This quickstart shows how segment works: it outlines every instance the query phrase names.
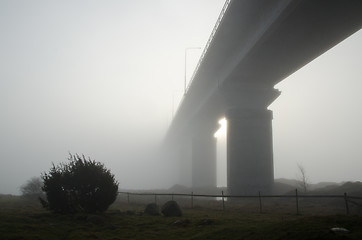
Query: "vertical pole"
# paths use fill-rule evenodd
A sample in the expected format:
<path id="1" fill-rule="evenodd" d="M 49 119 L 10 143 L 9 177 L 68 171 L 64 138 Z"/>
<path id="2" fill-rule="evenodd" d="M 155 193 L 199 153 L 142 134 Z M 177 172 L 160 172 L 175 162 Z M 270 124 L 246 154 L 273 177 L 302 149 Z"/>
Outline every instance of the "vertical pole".
<path id="1" fill-rule="evenodd" d="M 174 199 L 174 194 L 172 192 L 171 198 L 172 196 L 172 202 Z"/>
<path id="2" fill-rule="evenodd" d="M 296 188 L 296 205 L 297 215 L 299 215 L 299 204 L 298 195 L 298 191 Z"/>
<path id="3" fill-rule="evenodd" d="M 155 194 L 155 203 L 157 206 L 157 194 Z"/>
<path id="4" fill-rule="evenodd" d="M 347 193 L 344 193 L 344 197 L 346 209 L 346 214 L 349 215 L 349 207 L 348 202 Z"/>
<path id="5" fill-rule="evenodd" d="M 261 194 L 259 190 L 259 205 L 260 213 L 262 213 L 262 205 Z"/>
<path id="6" fill-rule="evenodd" d="M 185 60 L 184 65 L 184 95 L 186 95 L 186 89 L 187 85 L 186 80 L 187 70 L 186 72 L 187 66 L 187 52 L 188 48 L 186 48 L 185 50 L 185 54 L 184 58 L 185 56 L 184 62 Z"/>
<path id="7" fill-rule="evenodd" d="M 191 208 L 193 208 L 193 192 L 191 192 Z"/>
<path id="8" fill-rule="evenodd" d="M 223 211 L 225 211 L 225 205 L 224 198 L 224 194 L 222 190 L 222 201 Z"/>
<path id="9" fill-rule="evenodd" d="M 129 192 L 127 192 L 127 201 L 129 205 L 130 203 L 130 201 Z"/>

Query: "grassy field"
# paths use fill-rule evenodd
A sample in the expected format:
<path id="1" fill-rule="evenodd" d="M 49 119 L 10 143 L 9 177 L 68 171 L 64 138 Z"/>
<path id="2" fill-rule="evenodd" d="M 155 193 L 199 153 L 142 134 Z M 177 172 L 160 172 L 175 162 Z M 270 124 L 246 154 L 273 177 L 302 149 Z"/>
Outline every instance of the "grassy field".
<path id="1" fill-rule="evenodd" d="M 60 239 L 107 239 L 111 240 L 124 239 L 289 239 L 362 239 L 362 216 L 339 214 L 309 214 L 297 215 L 293 213 L 282 213 L 268 212 L 261 214 L 257 212 L 247 211 L 237 208 L 229 208 L 225 211 L 197 206 L 193 209 L 183 207 L 184 216 L 175 218 L 169 218 L 161 216 L 150 216 L 140 215 L 145 205 L 127 205 L 126 203 L 118 202 L 112 206 L 108 212 L 98 215 L 81 214 L 71 215 L 59 215 L 50 213 L 43 210 L 38 203 L 18 197 L 8 196 L 0 196 L 0 240 L 15 239 L 53 240 Z M 334 233 L 329 230 L 334 227 L 342 227 L 348 229 L 350 233 Z"/>

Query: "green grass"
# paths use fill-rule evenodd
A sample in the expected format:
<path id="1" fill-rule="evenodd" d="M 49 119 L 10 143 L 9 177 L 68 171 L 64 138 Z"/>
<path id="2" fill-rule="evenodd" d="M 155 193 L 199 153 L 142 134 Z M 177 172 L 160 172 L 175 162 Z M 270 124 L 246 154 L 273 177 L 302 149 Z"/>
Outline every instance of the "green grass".
<path id="1" fill-rule="evenodd" d="M 224 211 L 200 207 L 193 209 L 183 209 L 184 213 L 183 217 L 171 218 L 160 216 L 143 216 L 136 214 L 143 210 L 143 205 L 129 205 L 119 202 L 111 207 L 109 211 L 103 214 L 97 215 L 100 222 L 95 224 L 89 221 L 89 214 L 63 215 L 53 214 L 45 211 L 36 203 L 16 197 L 9 199 L 0 199 L 0 240 L 15 239 L 35 239 L 39 240 L 74 239 L 80 240 L 85 239 L 107 239 L 111 240 L 124 239 L 266 239 L 270 240 L 285 239 L 362 239 L 362 216 L 352 215 L 298 215 L 291 213 L 265 213 L 249 212 L 236 208 L 230 208 Z M 331 227 L 344 227 L 351 231 L 347 234 L 338 234 L 330 232 Z M 131 211 L 127 214 L 126 210 Z"/>

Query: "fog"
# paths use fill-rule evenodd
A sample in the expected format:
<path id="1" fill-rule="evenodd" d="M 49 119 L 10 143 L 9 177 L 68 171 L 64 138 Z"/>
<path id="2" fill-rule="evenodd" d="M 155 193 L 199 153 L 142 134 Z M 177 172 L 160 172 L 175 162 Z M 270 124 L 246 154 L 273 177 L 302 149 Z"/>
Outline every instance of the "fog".
<path id="1" fill-rule="evenodd" d="M 38 176 L 49 169 L 53 163 L 66 162 L 69 152 L 83 154 L 103 163 L 114 173 L 122 188 L 133 189 L 168 188 L 173 184 L 172 162 L 155 156 L 183 94 L 185 61 L 185 47 L 202 47 L 188 52 L 186 74 L 188 81 L 225 1 L 219 0 L 152 0 L 94 1 L 84 0 L 68 1 L 22 0 L 0 1 L 0 115 L 0 193 L 18 194 L 20 186 L 33 176 Z M 362 81 L 362 32 L 360 31 L 294 74 L 276 86 L 283 94 L 269 107 L 275 112 L 273 121 L 275 177 L 296 178 L 297 162 L 304 166 L 311 181 L 335 181 L 362 180 L 362 129 L 361 125 Z M 219 166 L 219 185 L 224 185 L 225 173 Z"/>
<path id="2" fill-rule="evenodd" d="M 283 94 L 269 107 L 274 113 L 273 127 L 274 143 L 274 161 L 275 177 L 295 178 L 297 171 L 297 163 L 303 165 L 311 182 L 330 181 L 362 181 L 362 143 L 361 139 L 362 133 L 362 71 L 361 67 L 362 57 L 362 30 L 356 33 L 304 67 L 276 86 Z"/>

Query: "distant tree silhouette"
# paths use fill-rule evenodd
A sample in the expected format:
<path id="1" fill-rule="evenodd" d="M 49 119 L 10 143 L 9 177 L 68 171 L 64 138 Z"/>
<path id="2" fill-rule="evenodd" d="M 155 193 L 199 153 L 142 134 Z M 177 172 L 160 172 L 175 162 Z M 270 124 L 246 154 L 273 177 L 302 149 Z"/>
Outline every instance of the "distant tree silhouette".
<path id="1" fill-rule="evenodd" d="M 45 208 L 58 213 L 64 213 L 87 212 L 91 213 L 104 211 L 116 200 L 118 188 L 118 183 L 111 172 L 105 168 L 103 164 L 90 159 L 86 159 L 83 154 L 82 158 L 78 154 L 74 155 L 70 155 L 68 163 L 62 163 L 57 166 L 53 165 L 49 172 L 42 175 L 44 185 L 42 189 L 46 195 L 46 200 L 40 198 L 40 202 Z"/>
<path id="2" fill-rule="evenodd" d="M 20 190 L 23 196 L 32 198 L 36 198 L 40 197 L 44 195 L 44 192 L 42 191 L 43 183 L 41 178 L 39 177 L 32 177 L 32 178 L 28 180 L 25 184 L 20 187 Z"/>

